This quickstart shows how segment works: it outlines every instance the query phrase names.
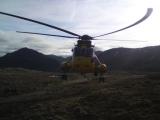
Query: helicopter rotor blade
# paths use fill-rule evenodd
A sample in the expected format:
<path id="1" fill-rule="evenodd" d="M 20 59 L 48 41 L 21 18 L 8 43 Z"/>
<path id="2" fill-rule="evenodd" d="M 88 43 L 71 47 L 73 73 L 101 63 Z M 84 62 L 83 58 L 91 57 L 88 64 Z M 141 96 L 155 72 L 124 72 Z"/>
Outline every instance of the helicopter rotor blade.
<path id="1" fill-rule="evenodd" d="M 136 25 L 142 22 L 148 18 L 151 14 L 153 10 L 152 8 L 148 8 L 146 14 L 143 16 L 145 17 L 143 17 L 136 22 L 126 27 L 122 28 L 118 30 L 117 30 L 104 34 L 93 37 L 94 38 L 104 36 L 118 32 L 122 31 L 123 30 L 127 29 Z"/>
<path id="2" fill-rule="evenodd" d="M 74 38 L 78 39 L 78 37 L 67 36 L 59 35 L 47 34 L 41 33 L 29 32 L 15 31 L 18 33 L 33 34 L 39 35 L 50 36 L 58 37 L 69 38 Z"/>
<path id="3" fill-rule="evenodd" d="M 3 14 L 4 15 L 13 17 L 21 19 L 35 23 L 39 24 L 52 28 L 56 29 L 69 34 L 71 35 L 80 37 L 81 36 L 77 34 L 69 31 L 55 26 L 45 23 L 31 19 L 23 17 L 16 15 L 3 12 L 0 12 L 0 14 Z"/>
<path id="4" fill-rule="evenodd" d="M 129 42 L 146 42 L 148 41 L 138 40 L 128 40 L 116 39 L 91 39 L 95 41 L 96 40 L 107 40 L 111 41 L 109 40 L 116 41 L 123 41 L 126 42 L 124 41 Z"/>

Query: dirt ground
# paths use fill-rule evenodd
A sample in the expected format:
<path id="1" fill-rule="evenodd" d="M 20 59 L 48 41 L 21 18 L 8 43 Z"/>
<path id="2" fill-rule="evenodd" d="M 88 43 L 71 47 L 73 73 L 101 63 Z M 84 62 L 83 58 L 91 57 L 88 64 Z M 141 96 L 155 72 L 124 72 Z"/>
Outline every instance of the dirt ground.
<path id="1" fill-rule="evenodd" d="M 68 80 L 61 80 L 59 76 L 56 76 L 52 73 L 48 73 L 44 72 L 27 70 L 21 69 L 0 69 L 0 120 L 160 120 L 160 73 L 136 73 L 122 72 L 106 73 L 104 82 L 99 82 L 94 76 L 89 75 L 85 78 L 79 75 L 71 75 Z"/>

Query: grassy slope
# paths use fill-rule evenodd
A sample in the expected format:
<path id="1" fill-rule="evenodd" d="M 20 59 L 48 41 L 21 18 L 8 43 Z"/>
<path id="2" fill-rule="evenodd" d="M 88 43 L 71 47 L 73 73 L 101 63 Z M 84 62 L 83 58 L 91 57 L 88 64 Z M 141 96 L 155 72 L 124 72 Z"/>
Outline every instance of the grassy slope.
<path id="1" fill-rule="evenodd" d="M 142 75 L 137 74 L 121 73 L 112 73 L 108 74 L 106 78 L 105 83 L 100 83 L 94 79 L 87 80 L 81 77 L 73 76 L 67 81 L 63 81 L 58 78 L 47 77 L 53 74 L 41 72 L 24 70 L 20 69 L 6 69 L 4 70 L 0 70 L 0 120 L 107 120 L 154 120 L 160 118 L 159 112 L 160 110 L 160 75 L 156 74 L 152 74 L 146 73 Z"/>

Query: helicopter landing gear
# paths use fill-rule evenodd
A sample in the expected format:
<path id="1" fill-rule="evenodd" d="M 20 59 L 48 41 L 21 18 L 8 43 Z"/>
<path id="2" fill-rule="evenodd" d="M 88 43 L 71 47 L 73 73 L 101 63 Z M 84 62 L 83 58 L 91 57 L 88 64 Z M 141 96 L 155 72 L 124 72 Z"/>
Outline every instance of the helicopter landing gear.
<path id="1" fill-rule="evenodd" d="M 68 80 L 68 75 L 66 74 L 62 74 L 61 79 L 64 80 Z"/>
<path id="2" fill-rule="evenodd" d="M 94 72 L 94 76 L 98 76 L 98 73 L 96 72 Z"/>
<path id="3" fill-rule="evenodd" d="M 62 69 L 62 73 L 64 74 L 61 75 L 61 79 L 64 80 L 68 80 L 68 76 L 66 72 L 66 69 Z"/>

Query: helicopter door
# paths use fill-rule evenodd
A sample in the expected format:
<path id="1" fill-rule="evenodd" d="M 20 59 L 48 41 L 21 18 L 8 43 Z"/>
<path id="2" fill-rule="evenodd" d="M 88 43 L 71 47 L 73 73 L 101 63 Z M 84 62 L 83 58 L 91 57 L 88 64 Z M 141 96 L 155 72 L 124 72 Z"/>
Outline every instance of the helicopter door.
<path id="1" fill-rule="evenodd" d="M 93 48 L 85 48 L 75 47 L 74 50 L 74 56 L 76 57 L 77 56 L 88 57 L 92 57 L 93 55 Z"/>

